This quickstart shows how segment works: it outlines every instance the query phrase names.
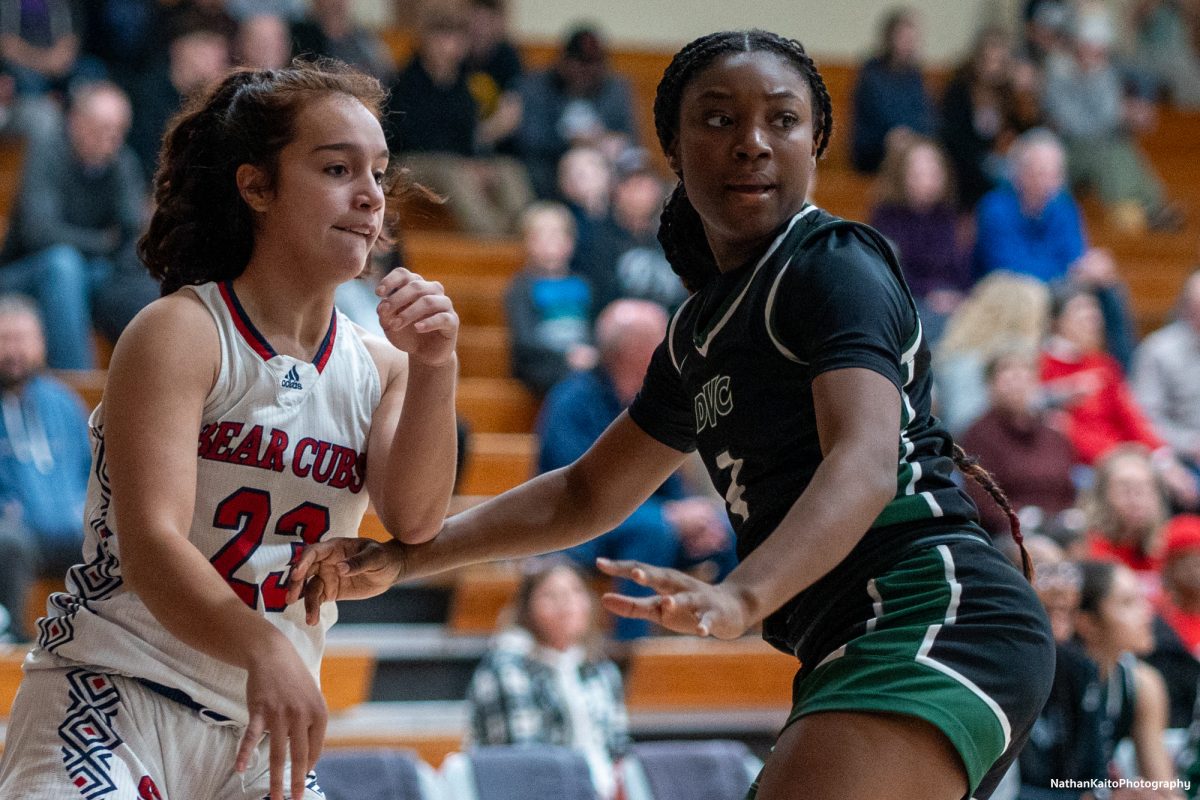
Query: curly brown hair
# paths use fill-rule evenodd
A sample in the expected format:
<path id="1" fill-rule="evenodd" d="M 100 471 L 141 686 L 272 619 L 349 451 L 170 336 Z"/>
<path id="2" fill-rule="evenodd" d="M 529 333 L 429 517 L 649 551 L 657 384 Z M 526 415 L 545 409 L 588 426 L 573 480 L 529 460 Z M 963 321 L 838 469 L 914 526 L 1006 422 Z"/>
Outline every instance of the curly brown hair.
<path id="1" fill-rule="evenodd" d="M 183 286 L 232 279 L 244 272 L 254 245 L 254 220 L 236 185 L 236 171 L 244 163 L 263 169 L 271 189 L 278 176 L 280 151 L 294 139 L 296 120 L 303 109 L 312 102 L 337 93 L 356 98 L 381 122 L 386 93 L 379 81 L 337 61 L 323 59 L 315 62 L 298 60 L 286 69 L 268 70 L 235 69 L 209 90 L 193 96 L 167 127 L 154 183 L 155 210 L 148 229 L 138 243 L 138 253 L 151 274 L 161 282 L 164 296 Z M 383 186 L 388 205 L 384 228 L 385 232 L 395 225 L 400 199 L 410 190 L 400 170 L 391 168 Z"/>

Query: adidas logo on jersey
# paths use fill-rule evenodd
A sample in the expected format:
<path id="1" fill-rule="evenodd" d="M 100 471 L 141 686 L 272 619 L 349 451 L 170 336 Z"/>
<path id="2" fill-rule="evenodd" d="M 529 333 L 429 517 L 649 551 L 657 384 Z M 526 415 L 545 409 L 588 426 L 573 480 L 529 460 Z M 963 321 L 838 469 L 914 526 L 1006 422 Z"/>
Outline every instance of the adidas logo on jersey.
<path id="1" fill-rule="evenodd" d="M 300 382 L 299 373 L 294 365 L 285 375 L 281 382 L 282 388 L 301 390 L 303 387 Z"/>

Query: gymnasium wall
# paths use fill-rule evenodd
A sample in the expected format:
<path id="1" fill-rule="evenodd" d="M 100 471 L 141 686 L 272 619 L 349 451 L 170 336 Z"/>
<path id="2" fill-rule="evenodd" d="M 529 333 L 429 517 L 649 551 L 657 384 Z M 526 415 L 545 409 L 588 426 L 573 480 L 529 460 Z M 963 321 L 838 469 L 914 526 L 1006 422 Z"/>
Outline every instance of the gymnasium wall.
<path id="1" fill-rule="evenodd" d="M 595 20 L 621 47 L 674 48 L 696 36 L 716 30 L 761 27 L 800 39 L 815 56 L 842 61 L 855 60 L 873 48 L 879 21 L 887 10 L 899 4 L 892 0 L 700 0 L 552 0 L 511 0 L 513 30 L 525 39 L 555 39 L 577 19 Z M 952 62 L 965 52 L 977 27 L 995 16 L 1010 20 L 1007 9 L 1015 4 L 993 0 L 908 0 L 904 4 L 916 9 L 922 17 L 926 53 L 933 62 Z"/>

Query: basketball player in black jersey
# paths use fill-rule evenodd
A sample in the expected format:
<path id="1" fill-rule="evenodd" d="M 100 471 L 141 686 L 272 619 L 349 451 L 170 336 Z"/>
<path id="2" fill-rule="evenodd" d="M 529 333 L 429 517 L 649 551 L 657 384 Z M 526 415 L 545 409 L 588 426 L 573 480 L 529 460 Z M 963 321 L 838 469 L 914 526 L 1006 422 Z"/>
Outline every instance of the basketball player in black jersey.
<path id="1" fill-rule="evenodd" d="M 806 202 L 807 189 L 832 129 L 832 110 L 822 78 L 799 43 L 762 31 L 715 33 L 692 42 L 676 55 L 659 85 L 654 114 L 660 144 L 680 182 L 664 210 L 660 235 L 669 259 L 693 295 L 675 315 L 634 403 L 581 459 L 448 520 L 438 538 L 418 547 L 342 540 L 319 545 L 302 559 L 290 597 L 298 599 L 305 576 L 310 615 L 324 599 L 368 596 L 394 582 L 462 564 L 561 549 L 611 529 L 698 448 L 737 531 L 741 563 L 721 584 L 710 585 L 673 570 L 626 562 L 600 562 L 601 570 L 654 588 L 652 597 L 605 596 L 608 609 L 688 633 L 734 639 L 760 623 L 767 641 L 799 658 L 792 714 L 750 795 L 766 800 L 833 798 L 917 800 L 988 797 L 1020 748 L 1050 689 L 1055 655 L 1048 622 L 1027 580 L 990 543 L 971 502 L 952 480 L 955 462 L 986 480 L 986 474 L 962 458 L 930 410 L 929 354 L 914 305 L 889 246 L 867 226 L 837 219 Z"/>

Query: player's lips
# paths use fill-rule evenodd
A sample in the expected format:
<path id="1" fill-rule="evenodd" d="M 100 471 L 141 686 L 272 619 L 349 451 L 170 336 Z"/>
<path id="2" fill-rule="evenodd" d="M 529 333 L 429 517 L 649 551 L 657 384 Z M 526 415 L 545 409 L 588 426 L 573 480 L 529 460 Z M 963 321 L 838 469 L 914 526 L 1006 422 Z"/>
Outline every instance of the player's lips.
<path id="1" fill-rule="evenodd" d="M 359 235 L 369 239 L 374 237 L 376 233 L 375 227 L 368 225 L 355 225 L 353 226 L 333 226 L 336 230 Z"/>
<path id="2" fill-rule="evenodd" d="M 761 195 L 774 191 L 778 186 L 774 183 L 763 181 L 737 181 L 724 184 L 726 191 L 738 194 L 742 194 L 754 196 Z"/>

